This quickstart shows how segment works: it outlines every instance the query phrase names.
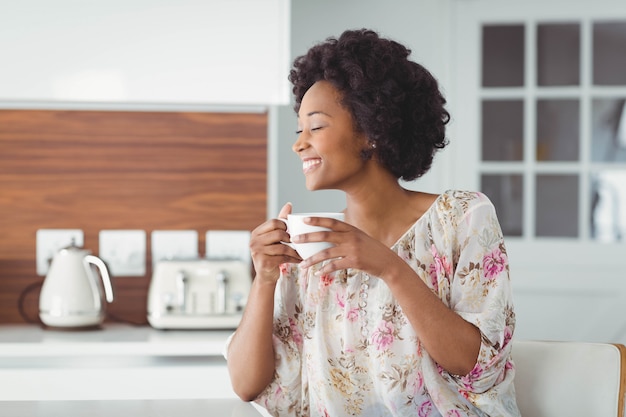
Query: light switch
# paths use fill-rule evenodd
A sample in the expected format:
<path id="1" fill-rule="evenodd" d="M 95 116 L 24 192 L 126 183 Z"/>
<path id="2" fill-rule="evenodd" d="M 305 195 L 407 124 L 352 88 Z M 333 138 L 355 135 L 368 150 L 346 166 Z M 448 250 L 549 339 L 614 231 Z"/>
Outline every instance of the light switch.
<path id="1" fill-rule="evenodd" d="M 106 263 L 112 276 L 144 276 L 146 273 L 146 232 L 142 230 L 102 230 L 99 234 L 99 255 Z"/>
<path id="2" fill-rule="evenodd" d="M 238 259 L 250 264 L 251 262 L 250 250 L 249 246 L 251 232 L 242 230 L 211 230 L 206 232 L 206 254 L 207 258 L 220 259 Z"/>
<path id="3" fill-rule="evenodd" d="M 56 253 L 62 248 L 70 246 L 72 243 L 78 247 L 82 247 L 84 243 L 84 235 L 82 229 L 39 229 L 36 233 L 36 266 L 37 274 L 42 276 L 47 274 L 50 262 Z"/>
<path id="4" fill-rule="evenodd" d="M 161 260 L 184 259 L 197 259 L 199 255 L 198 250 L 198 233 L 194 230 L 156 230 L 151 233 L 152 262 L 154 267 L 157 261 Z"/>

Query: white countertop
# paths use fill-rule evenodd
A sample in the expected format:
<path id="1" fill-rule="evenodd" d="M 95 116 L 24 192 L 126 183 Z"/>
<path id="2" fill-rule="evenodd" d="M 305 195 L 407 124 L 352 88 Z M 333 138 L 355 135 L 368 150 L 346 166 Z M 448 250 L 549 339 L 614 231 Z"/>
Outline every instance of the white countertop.
<path id="1" fill-rule="evenodd" d="M 122 416 L 145 417 L 248 417 L 258 417 L 262 415 L 253 405 L 234 399 L 188 399 L 184 400 L 139 400 L 61 401 L 0 401 L 0 415 L 8 417 L 116 417 Z"/>
<path id="2" fill-rule="evenodd" d="M 158 330 L 148 326 L 139 327 L 119 324 L 106 324 L 102 328 L 93 330 L 60 330 L 31 325 L 0 325 L 0 416 L 22 417 L 29 416 L 62 417 L 103 416 L 217 417 L 226 416 L 246 417 L 269 416 L 261 407 L 239 401 L 232 390 L 225 360 L 222 353 L 227 338 L 232 334 L 233 330 Z"/>
<path id="3" fill-rule="evenodd" d="M 117 324 L 105 324 L 101 329 L 85 330 L 62 330 L 45 328 L 34 325 L 0 325 L 0 357 L 57 356 L 134 356 L 221 356 L 226 340 L 233 330 L 158 330 L 148 326 L 139 327 Z"/>

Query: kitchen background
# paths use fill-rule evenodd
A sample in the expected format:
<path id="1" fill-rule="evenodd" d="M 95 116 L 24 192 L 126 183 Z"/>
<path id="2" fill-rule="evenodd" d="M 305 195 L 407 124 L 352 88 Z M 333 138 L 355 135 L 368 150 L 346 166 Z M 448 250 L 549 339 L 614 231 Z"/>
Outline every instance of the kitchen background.
<path id="1" fill-rule="evenodd" d="M 626 82 L 618 77 L 608 85 L 597 85 L 593 79 L 599 35 L 594 37 L 596 24 L 610 22 L 612 35 L 605 39 L 617 73 L 623 69 L 626 46 L 626 11 L 621 0 L 577 1 L 446 0 L 338 1 L 267 0 L 154 2 L 146 1 L 93 3 L 88 6 L 69 0 L 21 2 L 17 5 L 3 0 L 0 24 L 0 49 L 4 51 L 0 71 L 0 202 L 0 324 L 24 321 L 17 308 L 23 290 L 41 280 L 34 265 L 37 229 L 75 228 L 84 230 L 84 246 L 99 254 L 98 232 L 106 229 L 197 230 L 202 254 L 206 229 L 250 230 L 267 217 L 274 216 L 285 201 L 293 201 L 296 210 L 339 210 L 344 202 L 339 192 L 306 192 L 298 160 L 291 152 L 295 124 L 286 77 L 291 60 L 316 42 L 349 28 L 370 27 L 410 45 L 414 57 L 438 77 L 454 117 L 449 130 L 452 145 L 437 157 L 432 171 L 408 187 L 436 193 L 447 188 L 488 189 L 485 175 L 499 175 L 490 190 L 506 229 L 518 315 L 518 337 L 533 338 L 626 341 L 626 262 L 623 236 L 600 242 L 590 231 L 591 205 L 589 173 L 625 171 L 623 158 L 610 163 L 593 160 L 593 102 L 602 99 L 626 99 Z M 535 81 L 539 34 L 544 24 L 578 24 L 578 59 L 579 77 L 573 84 L 543 89 Z M 568 114 L 564 123 L 579 136 L 574 160 L 540 160 L 532 149 L 538 142 L 535 116 L 535 101 L 548 98 L 578 100 L 580 113 Z M 521 158 L 508 165 L 481 155 L 484 128 L 481 100 L 494 99 L 519 100 L 526 116 L 505 125 L 520 125 Z M 484 34 L 503 25 L 522 29 L 511 38 L 519 47 L 522 84 L 495 89 L 481 83 L 481 67 L 489 64 Z M 113 277 L 119 298 L 109 307 L 116 315 L 137 321 L 145 319 L 146 288 L 151 272 L 149 253 L 144 277 Z M 543 190 L 540 179 L 547 174 L 569 174 L 563 194 Z M 548 218 L 566 222 L 565 232 L 542 236 L 542 202 L 548 204 Z M 27 315 L 37 314 L 35 290 L 25 300 Z M 614 199 L 618 213 L 626 213 L 623 196 Z M 506 182 L 510 173 L 527 180 Z M 505 211 L 504 202 L 520 202 Z"/>

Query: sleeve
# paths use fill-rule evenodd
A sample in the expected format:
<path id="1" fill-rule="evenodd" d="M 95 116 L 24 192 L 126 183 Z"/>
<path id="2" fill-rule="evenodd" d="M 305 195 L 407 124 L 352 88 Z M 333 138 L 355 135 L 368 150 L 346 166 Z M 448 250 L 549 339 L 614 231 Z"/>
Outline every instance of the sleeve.
<path id="1" fill-rule="evenodd" d="M 450 308 L 480 330 L 482 338 L 478 359 L 472 371 L 465 376 L 448 375 L 450 379 L 458 385 L 457 389 L 466 396 L 471 397 L 494 389 L 508 391 L 514 373 L 510 358 L 512 337 L 515 325 L 508 259 L 501 230 L 494 207 L 487 197 L 479 193 L 458 211 L 459 215 L 453 223 L 456 229 L 452 259 L 456 259 L 452 279 L 450 283 Z M 498 389 L 499 383 L 504 385 Z"/>
<path id="2" fill-rule="evenodd" d="M 298 268 L 285 264 L 281 269 L 281 275 L 276 289 L 274 305 L 273 344 L 275 356 L 275 373 L 272 381 L 254 401 L 266 409 L 271 415 L 298 416 L 303 407 L 302 400 L 301 374 L 302 364 L 301 358 L 302 348 L 302 340 L 298 314 L 301 311 L 297 288 L 297 276 L 300 272 Z"/>

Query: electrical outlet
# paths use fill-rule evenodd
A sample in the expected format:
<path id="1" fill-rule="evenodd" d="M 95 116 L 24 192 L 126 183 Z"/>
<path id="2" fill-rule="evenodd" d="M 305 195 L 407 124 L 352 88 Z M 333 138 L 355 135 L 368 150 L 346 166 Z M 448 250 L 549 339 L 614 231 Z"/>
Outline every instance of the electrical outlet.
<path id="1" fill-rule="evenodd" d="M 185 259 L 194 259 L 198 258 L 198 233 L 194 230 L 156 230 L 151 233 L 151 240 L 152 260 L 153 268 L 158 260 Z"/>
<path id="2" fill-rule="evenodd" d="M 62 248 L 70 246 L 72 243 L 78 247 L 82 247 L 84 243 L 84 235 L 82 229 L 39 229 L 36 233 L 36 269 L 38 275 L 43 276 L 47 274 L 50 262 L 56 253 Z"/>
<path id="3" fill-rule="evenodd" d="M 249 246 L 251 232 L 242 230 L 212 230 L 206 232 L 206 257 L 217 259 L 236 259 L 241 260 L 250 265 L 251 259 Z"/>
<path id="4" fill-rule="evenodd" d="M 110 273 L 114 276 L 144 276 L 146 273 L 146 232 L 142 230 L 102 230 L 99 234 L 99 257 L 106 263 Z"/>

